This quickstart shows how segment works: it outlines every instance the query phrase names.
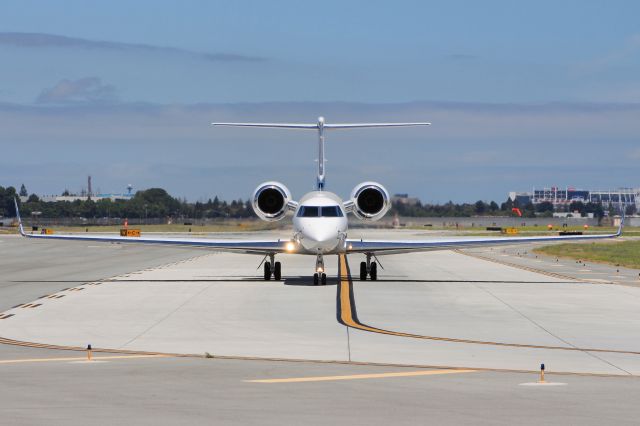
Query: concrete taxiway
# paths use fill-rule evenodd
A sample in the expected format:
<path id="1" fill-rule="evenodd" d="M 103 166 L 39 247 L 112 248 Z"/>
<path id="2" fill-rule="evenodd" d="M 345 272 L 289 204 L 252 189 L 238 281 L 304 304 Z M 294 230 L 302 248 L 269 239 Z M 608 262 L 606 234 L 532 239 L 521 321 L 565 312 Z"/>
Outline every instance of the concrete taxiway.
<path id="1" fill-rule="evenodd" d="M 217 410 L 221 424 L 235 422 L 269 424 L 295 422 L 318 424 L 355 418 L 359 424 L 414 423 L 420 418 L 445 422 L 514 423 L 514 415 L 525 415 L 518 423 L 533 422 L 537 404 L 547 403 L 545 423 L 630 421 L 640 413 L 631 399 L 640 395 L 640 289 L 629 269 L 625 283 L 604 282 L 573 270 L 576 261 L 536 258 L 528 248 L 421 253 L 383 257 L 378 282 L 360 282 L 348 272 L 358 270 L 359 256 L 326 259 L 329 286 L 314 287 L 309 276 L 314 259 L 302 256 L 283 256 L 283 282 L 262 282 L 256 256 L 161 248 L 26 240 L 11 236 L 0 242 L 1 285 L 0 370 L 12 389 L 0 391 L 0 411 L 16 421 L 35 422 L 48 414 L 37 405 L 54 406 L 62 396 L 51 390 L 64 377 L 64 399 L 81 412 L 122 405 L 120 416 L 151 424 L 141 413 L 154 407 L 167 414 L 157 422 L 203 422 Z M 84 358 L 83 352 L 60 350 L 87 346 L 113 350 L 103 364 L 71 364 Z M 546 363 L 548 380 L 568 383 L 563 389 L 529 389 L 518 384 L 535 381 L 539 363 Z M 92 401 L 89 396 L 98 392 L 82 381 L 88 378 L 116 392 L 105 401 Z M 61 406 L 51 411 L 61 423 L 76 418 L 70 410 Z M 398 238 L 397 233 L 386 231 L 358 231 L 381 238 Z M 425 233 L 404 231 L 402 238 L 424 238 Z M 30 383 L 35 376 L 40 384 L 34 395 Z M 141 353 L 157 353 L 162 357 L 137 358 Z M 157 398 L 145 397 L 143 389 L 151 389 Z M 595 389 L 607 389 L 602 397 Z"/>

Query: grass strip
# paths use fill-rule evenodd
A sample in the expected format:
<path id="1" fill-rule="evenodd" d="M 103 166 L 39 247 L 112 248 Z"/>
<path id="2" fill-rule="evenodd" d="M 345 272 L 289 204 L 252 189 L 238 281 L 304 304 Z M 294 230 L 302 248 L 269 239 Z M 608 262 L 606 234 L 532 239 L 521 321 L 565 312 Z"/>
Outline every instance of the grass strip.
<path id="1" fill-rule="evenodd" d="M 562 257 L 609 264 L 631 268 L 640 269 L 640 241 L 635 240 L 631 241 L 601 242 L 582 243 L 578 244 L 570 243 L 546 246 L 534 249 L 534 252 L 552 256 Z"/>

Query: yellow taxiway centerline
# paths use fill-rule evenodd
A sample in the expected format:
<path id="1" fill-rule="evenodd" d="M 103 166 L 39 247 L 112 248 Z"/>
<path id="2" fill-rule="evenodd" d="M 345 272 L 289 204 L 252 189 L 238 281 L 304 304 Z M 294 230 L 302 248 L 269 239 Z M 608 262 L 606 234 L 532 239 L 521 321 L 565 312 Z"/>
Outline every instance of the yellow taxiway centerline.
<path id="1" fill-rule="evenodd" d="M 87 357 L 62 357 L 60 358 L 43 358 L 21 359 L 4 360 L 0 360 L 0 364 L 34 363 L 41 362 L 53 362 L 76 361 L 80 361 L 87 360 Z M 125 359 L 146 358 L 150 358 L 167 357 L 167 355 L 119 355 L 115 356 L 111 356 L 93 357 L 93 360 L 102 360 Z"/>
<path id="2" fill-rule="evenodd" d="M 585 352 L 618 353 L 636 355 L 640 355 L 640 351 L 630 351 L 614 349 L 590 348 L 584 348 L 573 346 L 557 346 L 513 343 L 486 341 L 444 337 L 421 335 L 393 331 L 370 326 L 359 321 L 355 307 L 355 303 L 352 291 L 353 287 L 353 282 L 348 267 L 347 259 L 345 254 L 340 254 L 339 259 L 340 279 L 338 285 L 338 293 L 340 309 L 339 321 L 344 325 L 351 328 L 380 334 L 417 339 L 448 342 L 508 347 L 557 350 Z M 511 266 L 511 264 L 504 263 L 493 259 L 485 258 L 489 261 L 506 265 Z M 462 254 L 481 259 L 485 259 L 484 257 L 461 252 Z M 589 282 L 594 280 L 578 279 L 573 278 L 579 282 Z M 521 269 L 526 269 L 525 267 L 515 266 Z M 534 272 L 538 271 L 531 269 Z"/>
<path id="3" fill-rule="evenodd" d="M 436 375 L 453 374 L 474 372 L 477 370 L 453 369 L 448 369 L 444 370 L 429 370 L 404 372 L 382 373 L 349 375 L 329 376 L 303 377 L 292 378 L 270 379 L 244 380 L 245 382 L 256 383 L 289 383 L 310 382 L 329 381 L 350 380 L 373 379 L 383 378 L 406 377 Z"/>

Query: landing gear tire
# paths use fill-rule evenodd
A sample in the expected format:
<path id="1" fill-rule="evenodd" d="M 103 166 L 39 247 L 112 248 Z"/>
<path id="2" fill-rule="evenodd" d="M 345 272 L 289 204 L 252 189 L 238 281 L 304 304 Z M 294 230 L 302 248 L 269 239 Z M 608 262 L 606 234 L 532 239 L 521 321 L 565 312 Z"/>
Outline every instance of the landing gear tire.
<path id="1" fill-rule="evenodd" d="M 321 285 L 325 286 L 327 282 L 327 277 L 325 273 L 322 273 L 321 276 Z"/>
<path id="2" fill-rule="evenodd" d="M 377 279 L 377 263 L 372 261 L 369 274 L 372 281 L 378 280 Z"/>
<path id="3" fill-rule="evenodd" d="M 265 262 L 264 265 L 264 280 L 268 281 L 269 280 L 271 279 L 271 266 L 270 262 Z"/>
<path id="4" fill-rule="evenodd" d="M 319 283 L 319 274 L 317 273 L 315 273 L 313 279 L 314 284 L 312 285 L 317 286 Z"/>
<path id="5" fill-rule="evenodd" d="M 281 280 L 281 262 L 275 262 L 273 274 L 274 280 L 278 280 L 277 281 Z"/>
<path id="6" fill-rule="evenodd" d="M 361 262 L 360 265 L 360 279 L 361 281 L 365 281 L 367 277 L 367 271 L 366 262 Z"/>

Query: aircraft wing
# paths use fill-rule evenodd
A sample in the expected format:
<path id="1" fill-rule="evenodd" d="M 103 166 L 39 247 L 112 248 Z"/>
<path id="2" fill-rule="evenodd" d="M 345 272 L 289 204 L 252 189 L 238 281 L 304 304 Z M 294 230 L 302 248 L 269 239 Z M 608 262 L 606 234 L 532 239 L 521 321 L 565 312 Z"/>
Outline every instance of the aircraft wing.
<path id="1" fill-rule="evenodd" d="M 240 239 L 216 240 L 202 238 L 190 238 L 186 239 L 176 238 L 142 237 L 131 237 L 96 235 L 33 234 L 25 233 L 18 209 L 17 202 L 14 200 L 15 204 L 20 233 L 24 237 L 36 239 L 70 240 L 75 241 L 86 241 L 110 243 L 136 244 L 159 245 L 183 247 L 205 248 L 220 251 L 229 251 L 241 253 L 265 255 L 272 253 L 283 253 L 288 252 L 287 247 L 288 240 L 244 240 Z"/>
<path id="2" fill-rule="evenodd" d="M 377 241 L 373 240 L 355 239 L 347 239 L 347 248 L 348 252 L 360 253 L 372 253 L 378 255 L 395 254 L 422 251 L 449 250 L 456 249 L 518 244 L 533 243 L 548 243 L 562 241 L 574 241 L 595 240 L 615 238 L 621 236 L 624 220 L 623 215 L 618 231 L 614 234 L 577 235 L 557 236 L 506 237 L 468 237 L 446 238 L 436 238 L 428 240 L 411 240 L 401 241 L 381 240 Z"/>

